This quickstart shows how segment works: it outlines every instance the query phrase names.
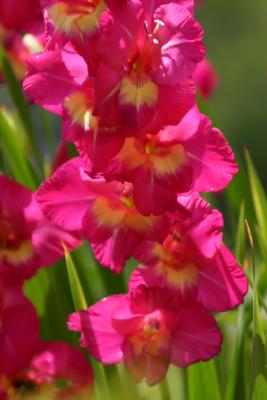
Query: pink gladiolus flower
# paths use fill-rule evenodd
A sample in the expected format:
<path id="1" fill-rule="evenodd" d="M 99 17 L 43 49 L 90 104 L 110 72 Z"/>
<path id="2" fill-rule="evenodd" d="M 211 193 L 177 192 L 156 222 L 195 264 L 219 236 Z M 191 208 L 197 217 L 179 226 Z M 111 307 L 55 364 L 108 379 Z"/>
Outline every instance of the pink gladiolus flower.
<path id="1" fill-rule="evenodd" d="M 54 342 L 50 343 L 40 343 L 28 364 L 16 374 L 10 377 L 2 376 L 2 380 L 0 380 L 0 400 L 1 398 L 1 388 L 4 396 L 3 399 L 26 399 L 38 399 L 42 398 L 54 400 L 65 399 L 90 399 L 93 387 L 93 376 L 91 368 L 87 361 L 85 356 L 78 350 L 63 342 Z"/>
<path id="2" fill-rule="evenodd" d="M 96 83 L 96 94 L 98 108 L 104 107 L 106 98 L 113 97 L 118 106 L 122 118 L 129 127 L 136 128 L 141 128 L 153 119 L 154 115 L 160 104 L 159 99 L 162 95 L 161 91 L 170 85 L 175 92 L 175 86 L 191 75 L 197 64 L 204 57 L 204 47 L 201 42 L 203 33 L 201 28 L 186 8 L 174 3 L 157 6 L 159 2 L 149 4 L 147 1 L 139 2 L 126 2 L 119 12 L 114 11 L 106 12 L 106 17 L 102 22 L 102 34 L 99 40 L 98 51 L 100 58 L 106 66 L 106 79 L 102 81 L 101 93 L 97 93 L 100 89 Z M 103 74 L 101 64 L 96 73 L 96 82 L 102 79 Z M 169 103 L 169 108 L 174 112 L 176 104 Z M 181 115 L 177 115 L 177 124 Z"/>
<path id="3" fill-rule="evenodd" d="M 46 109 L 60 115 L 62 114 L 64 106 L 64 101 L 73 93 L 79 90 L 81 85 L 87 80 L 88 76 L 87 66 L 83 59 L 76 53 L 69 43 L 63 49 L 51 50 L 35 54 L 28 58 L 28 71 L 23 84 L 23 87 L 26 93 L 32 100 Z"/>
<path id="4" fill-rule="evenodd" d="M 99 109 L 96 105 L 98 101 L 95 98 L 95 92 L 92 86 L 92 81 L 87 81 L 85 85 L 65 99 L 65 112 L 63 116 L 63 136 L 65 140 L 74 141 L 79 152 L 86 159 L 90 158 L 91 168 L 90 172 L 94 175 L 98 172 L 102 172 L 109 162 L 112 157 L 118 153 L 124 142 L 125 137 L 130 137 L 143 134 L 142 130 L 136 131 L 127 127 L 121 119 L 114 101 L 112 101 L 112 96 L 107 99 L 105 92 L 102 96 L 106 98 L 104 106 Z M 153 118 L 146 128 L 146 131 L 153 132 L 157 131 L 158 127 L 167 121 L 171 124 L 177 120 L 177 118 L 181 119 L 188 110 L 193 106 L 195 97 L 195 90 L 190 80 L 185 80 L 181 84 L 177 85 L 173 91 L 166 85 L 161 91 L 159 97 L 159 108 L 156 110 Z M 106 79 L 99 81 L 96 78 L 95 85 L 98 89 L 98 95 L 100 95 L 101 91 L 106 85 Z M 170 110 L 166 102 L 166 96 L 172 96 L 173 110 Z M 105 75 L 103 66 L 101 76 Z"/>
<path id="5" fill-rule="evenodd" d="M 62 116 L 63 120 L 63 129 L 62 134 L 64 140 L 75 142 L 81 156 L 89 157 L 92 164 L 92 172 L 101 171 L 106 165 L 109 159 L 115 155 L 120 149 L 126 136 L 134 136 L 137 132 L 124 126 L 112 97 L 105 100 L 105 105 L 99 109 L 95 103 L 95 93 L 93 80 L 89 78 L 87 66 L 85 62 L 69 44 L 60 49 L 47 51 L 36 54 L 28 58 L 28 72 L 24 82 L 24 90 L 32 100 L 46 109 Z M 153 132 L 166 121 L 171 124 L 182 118 L 187 111 L 193 106 L 195 99 L 195 90 L 191 80 L 186 80 L 172 88 L 163 84 L 159 96 L 159 107 L 147 129 Z M 95 80 L 99 96 L 106 87 L 107 78 L 105 82 L 101 77 L 101 81 Z M 172 96 L 173 109 L 170 110 L 166 102 L 167 96 Z M 105 73 L 104 67 L 100 70 Z M 111 78 L 109 73 L 107 79 Z"/>
<path id="6" fill-rule="evenodd" d="M 212 128 L 208 118 L 193 109 L 183 120 L 179 125 L 165 127 L 156 134 L 147 133 L 139 136 L 126 138 L 123 146 L 116 156 L 110 161 L 103 173 L 110 178 L 126 180 L 133 183 L 133 198 L 137 208 L 144 216 L 152 213 L 156 215 L 161 214 L 166 211 L 175 211 L 177 206 L 176 193 L 186 192 L 193 189 L 200 192 L 221 190 L 227 185 L 237 171 L 237 167 L 232 151 L 220 131 Z"/>
<path id="7" fill-rule="evenodd" d="M 105 106 L 99 110 L 95 107 L 94 90 L 92 83 L 88 76 L 87 66 L 83 60 L 73 49 L 70 45 L 65 45 L 62 50 L 48 51 L 34 55 L 28 59 L 28 73 L 24 82 L 24 89 L 30 98 L 46 109 L 54 112 L 63 116 L 63 136 L 65 140 L 75 141 L 81 154 L 90 157 L 94 171 L 103 169 L 110 157 L 117 153 L 121 147 L 125 136 L 135 135 L 136 132 L 125 129 L 112 99 L 105 101 Z M 159 96 L 160 109 L 156 113 L 148 128 L 153 130 L 167 120 L 171 124 L 182 117 L 193 104 L 195 92 L 191 82 L 186 80 L 172 89 L 166 85 L 162 86 Z M 170 111 L 164 99 L 172 94 L 174 109 Z M 102 79 L 99 83 L 96 79 L 96 85 L 101 93 Z"/>
<path id="8" fill-rule="evenodd" d="M 130 7 L 135 3 L 139 3 L 139 1 L 131 0 L 124 1 L 104 0 L 42 0 L 42 4 L 46 21 L 49 47 L 57 45 L 56 43 L 65 43 L 68 39 L 73 43 L 76 48 L 87 61 L 90 65 L 90 69 L 94 68 L 98 38 L 102 33 L 101 26 L 104 20 L 104 26 L 109 17 L 106 12 L 112 10 L 120 18 L 126 6 Z M 144 11 L 147 15 L 160 6 L 164 1 L 160 0 L 154 1 L 154 7 L 151 7 L 151 2 L 144 0 L 143 3 Z M 193 0 L 176 0 L 175 2 L 187 8 L 193 14 Z"/>
<path id="9" fill-rule="evenodd" d="M 74 235 L 65 232 L 56 226 L 50 223 L 43 215 L 39 207 L 34 198 L 34 194 L 28 189 L 4 176 L 0 176 L 0 277 L 3 272 L 8 271 L 12 274 L 27 278 L 33 275 L 38 267 L 44 267 L 55 263 L 64 253 L 62 243 L 63 241 L 70 250 L 80 245 L 80 240 Z"/>
<path id="10" fill-rule="evenodd" d="M 183 367 L 200 360 L 208 360 L 219 353 L 221 342 L 221 334 L 214 320 L 205 309 L 196 303 L 185 309 L 181 307 L 175 296 L 167 291 L 159 288 L 147 288 L 140 286 L 126 295 L 116 295 L 108 297 L 97 303 L 87 310 L 75 313 L 70 316 L 68 324 L 69 329 L 81 332 L 81 346 L 86 347 L 93 357 L 105 364 L 116 364 L 123 361 L 137 383 L 144 379 L 150 385 L 154 385 L 164 378 L 170 363 Z"/>
<path id="11" fill-rule="evenodd" d="M 180 84 L 171 89 L 167 84 L 161 88 L 159 95 L 159 106 L 155 111 L 154 116 L 150 122 L 145 128 L 139 130 L 128 128 L 120 118 L 115 102 L 112 100 L 112 96 L 106 100 L 99 110 L 97 105 L 98 101 L 96 97 L 94 110 L 89 119 L 91 122 L 91 129 L 84 130 L 84 119 L 90 111 L 85 102 L 79 104 L 79 115 L 81 118 L 79 131 L 73 122 L 74 114 L 70 109 L 75 103 L 75 94 L 71 98 L 68 107 L 68 111 L 71 118 L 64 119 L 64 134 L 66 138 L 72 136 L 69 140 L 76 140 L 76 145 L 80 154 L 90 159 L 91 165 L 91 174 L 102 172 L 112 157 L 117 154 L 123 144 L 125 137 L 132 137 L 141 135 L 147 133 L 156 133 L 165 123 L 174 124 L 178 120 L 182 119 L 194 104 L 195 98 L 195 89 L 192 84 L 192 80 L 185 80 Z M 95 85 L 98 89 L 98 94 L 99 98 L 106 98 L 105 86 L 107 85 L 106 80 L 96 78 Z M 172 109 L 166 101 L 166 97 L 172 96 Z M 82 98 L 87 99 L 84 90 L 79 96 L 78 100 Z M 106 68 L 102 65 L 102 72 L 100 76 L 105 75 Z M 111 88 L 113 83 L 111 82 Z"/>
<path id="12" fill-rule="evenodd" d="M 211 97 L 218 84 L 218 77 L 216 72 L 212 64 L 206 59 L 203 60 L 203 61 L 199 63 L 193 74 L 193 78 L 197 87 L 204 99 Z"/>
<path id="13" fill-rule="evenodd" d="M 118 114 L 112 102 L 107 102 L 108 110 L 102 109 L 97 113 L 95 109 L 95 96 L 93 80 L 87 79 L 79 88 L 68 95 L 64 100 L 63 124 L 62 135 L 64 140 L 70 141 L 74 142 L 80 155 L 87 160 L 89 158 L 92 165 L 92 172 L 96 173 L 103 170 L 110 159 L 119 151 L 122 146 L 126 136 L 134 133 L 128 131 L 122 125 Z"/>
<path id="14" fill-rule="evenodd" d="M 12 376 L 20 370 L 24 368 L 30 360 L 38 344 L 39 328 L 38 319 L 34 308 L 28 300 L 24 296 L 22 288 L 22 281 L 15 280 L 13 276 L 7 273 L 1 273 L 0 278 L 0 376 L 5 375 Z"/>
<path id="15" fill-rule="evenodd" d="M 39 350 L 34 355 L 28 367 L 21 375 L 22 381 L 31 383 L 35 386 L 37 393 L 44 395 L 50 399 L 67 399 L 72 400 L 73 398 L 82 399 L 91 397 L 93 386 L 93 375 L 92 370 L 85 357 L 82 353 L 68 344 L 63 342 L 55 342 L 41 345 Z M 67 383 L 61 388 L 57 386 L 57 381 L 63 380 Z"/>
<path id="16" fill-rule="evenodd" d="M 94 109 L 95 103 L 94 96 L 95 98 L 93 83 L 88 74 L 88 69 L 86 64 L 82 57 L 77 54 L 69 43 L 61 49 L 47 51 L 33 55 L 28 60 L 28 72 L 24 82 L 24 89 L 29 98 L 46 109 L 62 116 L 63 118 L 63 126 L 62 135 L 64 140 L 75 142 L 81 154 L 90 158 L 94 165 L 94 170 L 102 170 L 106 165 L 107 161 L 117 153 L 122 146 L 126 133 L 120 125 L 119 117 L 116 111 L 112 112 L 112 103 L 108 103 L 109 107 L 108 114 L 103 109 L 98 116 Z M 188 94 L 189 100 L 184 103 L 193 102 L 193 93 Z M 185 95 L 180 97 L 184 99 Z"/>
<path id="17" fill-rule="evenodd" d="M 90 178 L 86 171 L 86 165 L 80 157 L 71 160 L 58 169 L 55 174 L 42 185 L 37 194 L 37 199 L 41 208 L 47 217 L 64 229 L 82 232 L 83 236 L 91 242 L 96 256 L 101 264 L 110 268 L 116 272 L 120 272 L 128 258 L 132 256 L 133 250 L 140 241 L 145 238 L 152 240 L 162 241 L 168 232 L 169 221 L 166 215 L 158 216 L 150 215 L 145 217 L 137 211 L 132 196 L 132 185 L 126 182 L 122 183 L 117 181 L 105 182 L 102 178 L 94 179 Z"/>
<path id="18" fill-rule="evenodd" d="M 209 310 L 214 311 L 225 311 L 233 308 L 242 303 L 248 288 L 247 279 L 232 253 L 221 243 L 222 237 L 221 231 L 223 224 L 222 217 L 218 211 L 210 209 L 205 201 L 195 200 L 193 206 L 191 203 L 191 216 L 184 220 L 173 224 L 167 237 L 162 244 L 143 241 L 134 253 L 135 258 L 144 264 L 133 272 L 130 282 L 130 287 L 133 288 L 141 284 L 151 287 L 156 286 L 172 290 L 186 303 L 192 299 L 196 300 Z"/>

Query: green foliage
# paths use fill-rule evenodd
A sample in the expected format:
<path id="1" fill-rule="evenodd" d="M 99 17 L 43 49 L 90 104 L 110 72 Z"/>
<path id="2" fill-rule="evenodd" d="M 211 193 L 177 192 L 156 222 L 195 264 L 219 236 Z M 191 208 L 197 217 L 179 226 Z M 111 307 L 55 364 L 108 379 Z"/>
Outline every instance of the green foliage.
<path id="1" fill-rule="evenodd" d="M 33 170 L 28 160 L 23 142 L 24 138 L 23 136 L 23 132 L 20 132 L 17 128 L 17 121 L 11 117 L 5 109 L 0 108 L 0 148 L 3 154 L 3 164 L 2 168 L 7 172 L 10 171 L 9 175 L 13 175 L 14 179 L 32 189 L 33 189 L 37 186 L 38 182 L 35 175 Z"/>
<path id="2" fill-rule="evenodd" d="M 66 264 L 68 276 L 71 292 L 75 310 L 86 310 L 88 307 L 84 293 L 74 264 L 71 256 L 68 250 L 63 243 L 64 248 Z"/>
<path id="3" fill-rule="evenodd" d="M 2 68 L 5 79 L 12 99 L 19 117 L 29 140 L 29 145 L 32 149 L 32 152 L 39 167 L 42 171 L 43 163 L 42 154 L 38 144 L 34 125 L 32 120 L 31 113 L 21 87 L 21 85 L 18 81 L 10 64 L 4 48 L 0 43 L 0 64 Z"/>
<path id="4" fill-rule="evenodd" d="M 221 400 L 221 395 L 220 390 L 215 363 L 212 359 L 211 361 L 204 363 L 198 363 L 189 367 L 187 371 L 188 393 L 188 400 L 202 399 L 206 399 L 211 398 L 215 400 Z"/>

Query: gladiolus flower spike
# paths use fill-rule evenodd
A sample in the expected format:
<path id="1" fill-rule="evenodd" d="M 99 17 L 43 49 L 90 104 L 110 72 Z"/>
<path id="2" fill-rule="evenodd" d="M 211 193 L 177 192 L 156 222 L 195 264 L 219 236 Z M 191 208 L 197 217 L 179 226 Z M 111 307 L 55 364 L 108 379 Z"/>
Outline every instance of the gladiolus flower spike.
<path id="1" fill-rule="evenodd" d="M 136 382 L 145 381 L 152 386 L 164 378 L 170 363 L 183 368 L 199 360 L 206 361 L 218 355 L 221 347 L 222 335 L 211 313 L 227 311 L 241 304 L 248 289 L 247 280 L 235 257 L 222 241 L 223 218 L 219 210 L 212 210 L 207 202 L 201 198 L 201 193 L 221 191 L 227 186 L 238 170 L 232 150 L 220 130 L 213 127 L 211 121 L 197 109 L 195 83 L 207 97 L 215 84 L 207 86 L 199 76 L 199 71 L 206 63 L 202 28 L 194 18 L 194 0 L 121 0 L 42 0 L 41 4 L 46 26 L 46 50 L 30 56 L 24 86 L 27 96 L 41 107 L 60 116 L 62 123 L 62 140 L 74 143 L 79 155 L 60 165 L 40 187 L 33 200 L 26 189 L 12 188 L 12 183 L 6 180 L 7 191 L 21 190 L 22 202 L 16 212 L 24 227 L 19 226 L 19 237 L 14 236 L 14 222 L 11 216 L 12 201 L 2 212 L 0 228 L 0 265 L 6 270 L 16 270 L 19 263 L 27 277 L 40 265 L 43 255 L 42 246 L 35 247 L 34 235 L 43 231 L 58 238 L 64 232 L 64 241 L 69 240 L 68 247 L 75 248 L 79 236 L 88 240 L 96 257 L 102 266 L 119 274 L 131 256 L 141 263 L 131 275 L 128 293 L 110 296 L 83 310 L 69 315 L 68 328 L 81 333 L 80 343 L 91 355 L 104 364 L 124 363 Z M 28 224 L 31 208 L 39 205 L 42 222 Z"/>

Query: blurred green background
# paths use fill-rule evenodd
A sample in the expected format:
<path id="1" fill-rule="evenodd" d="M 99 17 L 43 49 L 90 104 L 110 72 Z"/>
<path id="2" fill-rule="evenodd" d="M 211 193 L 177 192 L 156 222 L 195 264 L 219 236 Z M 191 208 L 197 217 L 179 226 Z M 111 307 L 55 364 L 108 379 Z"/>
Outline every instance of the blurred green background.
<path id="1" fill-rule="evenodd" d="M 219 85 L 208 106 L 209 113 L 212 117 L 214 124 L 220 128 L 224 133 L 235 151 L 240 152 L 248 148 L 265 187 L 267 186 L 266 150 L 267 142 L 267 0 L 202 0 L 201 6 L 197 8 L 197 18 L 201 23 L 205 31 L 205 42 L 207 49 L 207 55 L 214 65 L 218 73 L 219 79 Z"/>

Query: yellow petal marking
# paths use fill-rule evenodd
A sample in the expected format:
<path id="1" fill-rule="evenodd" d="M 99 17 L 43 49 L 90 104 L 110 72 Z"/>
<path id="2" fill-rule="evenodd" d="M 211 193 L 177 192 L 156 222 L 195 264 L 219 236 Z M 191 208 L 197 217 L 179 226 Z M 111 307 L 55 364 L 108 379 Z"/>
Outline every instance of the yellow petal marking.
<path id="1" fill-rule="evenodd" d="M 153 255 L 159 257 L 159 261 L 155 269 L 158 276 L 163 274 L 168 284 L 169 284 L 179 289 L 183 290 L 188 287 L 193 286 L 197 283 L 198 275 L 198 267 L 194 263 L 190 261 L 186 261 L 182 266 L 177 264 L 174 254 L 170 253 L 160 244 L 155 244 L 153 251 Z"/>
<path id="2" fill-rule="evenodd" d="M 72 94 L 68 97 L 64 103 L 65 107 L 72 119 L 74 123 L 79 125 L 86 130 L 92 129 L 96 131 L 98 124 L 98 119 L 92 113 L 91 99 L 88 99 L 85 92 L 79 91 Z"/>
<path id="3" fill-rule="evenodd" d="M 32 256 L 34 252 L 34 250 L 32 244 L 30 240 L 24 240 L 26 241 L 22 241 L 18 247 L 14 249 L 4 248 L 0 248 L 0 261 L 5 260 L 11 263 L 16 264 L 20 264 L 25 262 L 29 260 Z"/>
<path id="4" fill-rule="evenodd" d="M 136 138 L 127 138 L 124 143 L 123 147 L 116 158 L 119 162 L 123 162 L 129 169 L 134 169 L 143 166 L 152 170 L 155 175 L 176 174 L 178 168 L 186 164 L 187 158 L 184 148 L 182 144 L 176 144 L 163 147 L 162 144 L 152 143 L 153 135 L 151 135 L 152 139 L 146 142 L 142 145 Z"/>
<path id="5" fill-rule="evenodd" d="M 48 8 L 48 15 L 50 19 L 54 22 L 55 26 L 58 31 L 63 31 L 69 34 L 91 33 L 98 27 L 99 23 L 99 19 L 101 15 L 106 8 L 106 3 L 102 0 L 88 0 L 86 5 L 83 1 L 80 5 L 78 0 L 76 4 L 67 3 L 63 1 L 59 1 Z"/>
<path id="6" fill-rule="evenodd" d="M 121 104 L 132 104 L 138 109 L 145 104 L 149 106 L 155 106 L 157 102 L 158 96 L 158 89 L 157 85 L 144 75 L 132 74 L 124 77 L 121 81 L 120 94 L 120 100 Z"/>

